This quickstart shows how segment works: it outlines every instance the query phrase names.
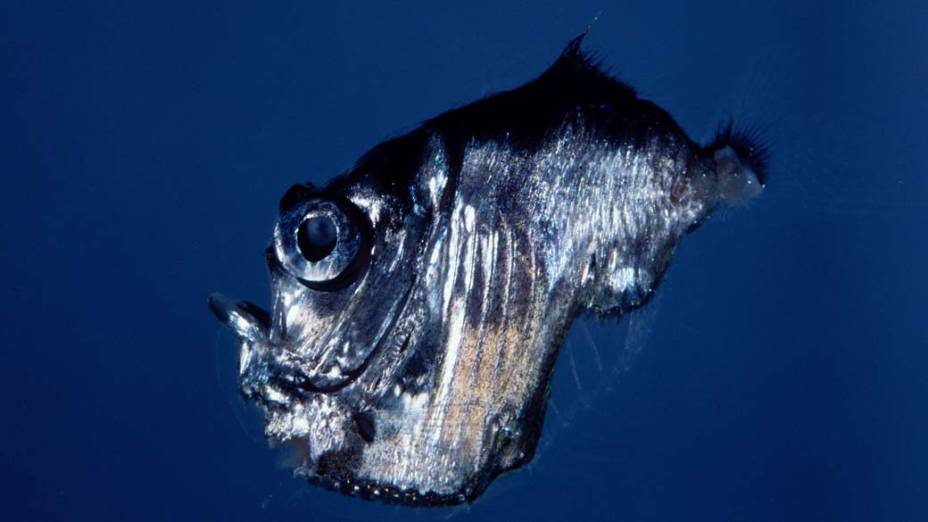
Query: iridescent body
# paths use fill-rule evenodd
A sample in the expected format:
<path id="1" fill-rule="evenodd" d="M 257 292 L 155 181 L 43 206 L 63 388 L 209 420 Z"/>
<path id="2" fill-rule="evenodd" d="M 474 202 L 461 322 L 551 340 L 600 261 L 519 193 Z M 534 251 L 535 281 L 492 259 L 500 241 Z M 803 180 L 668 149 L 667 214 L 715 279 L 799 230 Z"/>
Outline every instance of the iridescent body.
<path id="1" fill-rule="evenodd" d="M 706 148 L 693 143 L 664 111 L 600 71 L 580 53 L 578 38 L 544 75 L 522 87 L 438 116 L 411 133 L 375 147 L 353 169 L 321 191 L 309 185 L 294 186 L 283 198 L 272 245 L 267 251 L 272 293 L 270 314 L 247 302 L 233 303 L 217 295 L 210 298 L 213 311 L 241 337 L 240 374 L 242 392 L 266 411 L 266 435 L 273 444 L 292 443 L 303 449 L 296 474 L 345 492 L 411 504 L 442 504 L 474 500 L 498 474 L 531 460 L 542 424 L 550 375 L 562 340 L 573 319 L 585 309 L 615 316 L 644 304 L 660 282 L 678 242 L 721 204 L 743 200 L 759 192 L 763 152 L 744 138 L 725 132 Z"/>

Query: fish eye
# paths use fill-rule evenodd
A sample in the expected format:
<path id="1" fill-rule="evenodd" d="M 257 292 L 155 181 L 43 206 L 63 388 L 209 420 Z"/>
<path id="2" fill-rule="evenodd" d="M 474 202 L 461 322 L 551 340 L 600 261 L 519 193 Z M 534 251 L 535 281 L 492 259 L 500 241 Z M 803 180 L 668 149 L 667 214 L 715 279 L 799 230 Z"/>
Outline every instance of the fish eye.
<path id="1" fill-rule="evenodd" d="M 303 256 L 310 262 L 317 262 L 328 256 L 334 249 L 337 243 L 337 232 L 336 225 L 330 217 L 322 215 L 308 218 L 301 225 L 298 232 L 298 246 Z"/>
<path id="2" fill-rule="evenodd" d="M 369 249 L 370 225 L 362 211 L 347 199 L 341 198 L 330 199 L 314 193 L 304 198 L 285 196 L 279 217 L 275 227 L 274 240 L 275 254 L 285 269 L 308 287 L 320 290 L 330 290 L 340 288 L 356 279 L 366 260 Z"/>

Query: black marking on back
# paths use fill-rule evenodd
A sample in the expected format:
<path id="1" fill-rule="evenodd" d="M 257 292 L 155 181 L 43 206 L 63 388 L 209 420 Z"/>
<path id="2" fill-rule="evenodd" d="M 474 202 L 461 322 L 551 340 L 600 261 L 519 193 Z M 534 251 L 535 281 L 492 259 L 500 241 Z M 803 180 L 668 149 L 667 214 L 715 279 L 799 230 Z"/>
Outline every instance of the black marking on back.
<path id="1" fill-rule="evenodd" d="M 369 185 L 379 192 L 392 195 L 406 205 L 410 204 L 408 188 L 420 165 L 429 137 L 437 134 L 443 139 L 451 169 L 448 192 L 452 194 L 466 146 L 472 142 L 498 141 L 531 154 L 567 122 L 583 124 L 587 129 L 619 142 L 637 142 L 658 134 L 675 134 L 685 138 L 685 134 L 669 115 L 650 101 L 639 99 L 632 88 L 603 71 L 598 62 L 581 50 L 583 35 L 571 40 L 553 64 L 537 78 L 515 89 L 504 91 L 434 117 L 407 134 L 378 144 L 360 158 L 352 171 L 334 180 L 325 190 L 337 193 L 350 184 L 361 182 Z"/>

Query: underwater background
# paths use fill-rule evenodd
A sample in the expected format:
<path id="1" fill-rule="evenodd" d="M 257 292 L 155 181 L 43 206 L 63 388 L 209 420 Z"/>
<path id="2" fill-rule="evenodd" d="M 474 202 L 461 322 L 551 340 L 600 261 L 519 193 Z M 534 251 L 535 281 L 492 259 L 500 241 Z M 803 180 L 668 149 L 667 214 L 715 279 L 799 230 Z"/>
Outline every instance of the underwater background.
<path id="1" fill-rule="evenodd" d="M 746 520 L 928 521 L 928 276 L 928 178 L 925 167 L 928 75 L 928 4 L 921 2 L 470 2 L 453 5 L 434 2 L 55 2 L 7 0 L 0 9 L 0 149 L 3 287 L 0 360 L 0 517 L 4 520 Z M 470 507 L 413 510 L 347 498 L 291 478 L 285 456 L 266 447 L 256 413 L 236 396 L 235 346 L 206 308 L 212 290 L 267 305 L 268 287 L 263 257 L 280 195 L 296 181 L 320 183 L 345 170 L 368 148 L 442 111 L 532 79 L 551 63 L 569 39 L 589 28 L 585 45 L 616 75 L 671 113 L 696 141 L 706 141 L 726 118 L 759 131 L 772 152 L 767 190 L 757 201 L 716 215 L 683 243 L 659 295 L 647 308 L 619 322 L 585 318 L 576 324 L 558 362 L 543 440 L 530 466 L 501 477 Z"/>

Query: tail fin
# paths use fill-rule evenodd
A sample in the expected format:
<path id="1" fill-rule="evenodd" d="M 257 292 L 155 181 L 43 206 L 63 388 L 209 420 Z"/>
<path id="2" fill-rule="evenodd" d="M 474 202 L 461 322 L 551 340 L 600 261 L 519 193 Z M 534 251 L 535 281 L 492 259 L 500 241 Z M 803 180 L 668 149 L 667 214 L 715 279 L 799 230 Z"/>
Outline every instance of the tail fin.
<path id="1" fill-rule="evenodd" d="M 719 181 L 720 197 L 727 203 L 743 203 L 760 193 L 765 184 L 769 167 L 769 152 L 767 147 L 762 141 L 756 129 L 738 129 L 729 121 L 720 127 L 714 139 L 705 149 L 715 161 Z"/>
<path id="2" fill-rule="evenodd" d="M 761 184 L 766 184 L 766 178 L 769 167 L 769 150 L 767 144 L 763 141 L 760 131 L 755 128 L 735 128 L 734 123 L 730 120 L 720 126 L 713 141 L 705 148 L 713 152 L 727 146 L 731 148 L 741 162 L 753 171 Z"/>

